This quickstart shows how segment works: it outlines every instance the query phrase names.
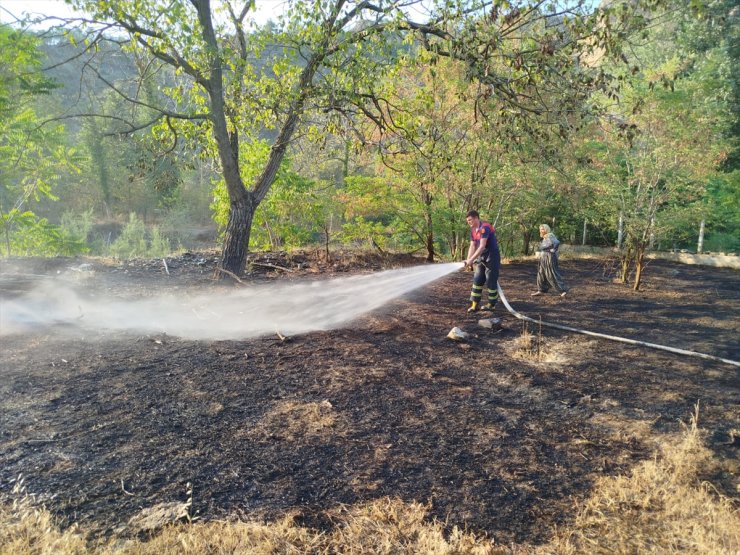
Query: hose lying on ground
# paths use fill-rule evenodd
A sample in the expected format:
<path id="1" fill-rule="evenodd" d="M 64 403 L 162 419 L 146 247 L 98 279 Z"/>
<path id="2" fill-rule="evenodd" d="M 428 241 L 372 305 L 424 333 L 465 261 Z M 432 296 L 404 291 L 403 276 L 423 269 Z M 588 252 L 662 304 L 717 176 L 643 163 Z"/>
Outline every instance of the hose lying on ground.
<path id="1" fill-rule="evenodd" d="M 662 350 L 678 354 L 691 356 L 724 363 L 740 367 L 740 362 L 711 355 L 640 341 L 584 330 L 538 320 L 525 316 L 514 310 L 508 302 L 501 287 L 497 284 L 499 296 L 507 310 L 517 318 L 540 325 L 601 338 L 636 345 Z"/>

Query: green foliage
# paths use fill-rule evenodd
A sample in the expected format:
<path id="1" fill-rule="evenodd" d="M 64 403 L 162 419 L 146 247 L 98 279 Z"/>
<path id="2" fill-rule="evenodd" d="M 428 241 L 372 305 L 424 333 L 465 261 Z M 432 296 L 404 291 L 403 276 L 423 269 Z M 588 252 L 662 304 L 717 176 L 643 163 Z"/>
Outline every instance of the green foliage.
<path id="1" fill-rule="evenodd" d="M 65 245 L 69 245 L 67 254 L 75 254 L 83 252 L 89 252 L 87 240 L 93 226 L 93 210 L 91 208 L 80 213 L 65 212 L 62 216 L 60 226 L 59 226 L 61 237 Z"/>
<path id="2" fill-rule="evenodd" d="M 712 220 L 712 185 L 722 183 L 719 173 L 731 143 L 728 139 L 728 126 L 731 121 L 729 103 L 731 84 L 726 77 L 726 53 L 721 49 L 707 49 L 700 59 L 695 52 L 675 48 L 690 41 L 682 32 L 695 26 L 683 26 L 685 14 L 667 11 L 667 18 L 648 34 L 649 42 L 634 51 L 644 66 L 623 79 L 622 102 L 614 111 L 600 138 L 595 132 L 583 144 L 582 154 L 591 161 L 593 182 L 600 195 L 594 203 L 603 219 L 615 222 L 621 213 L 624 219 L 625 243 L 622 278 L 626 281 L 630 266 L 634 264 L 636 270 L 634 287 L 638 289 L 644 254 L 663 240 L 673 244 L 695 241 L 701 219 Z M 719 193 L 721 186 L 713 188 Z"/>
<path id="3" fill-rule="evenodd" d="M 168 209 L 176 206 L 180 198 L 182 181 L 181 165 L 185 165 L 185 160 L 178 160 L 176 153 L 170 152 L 163 154 L 159 151 L 163 148 L 159 140 L 165 141 L 166 137 L 145 136 L 126 141 L 126 172 L 130 185 L 136 184 L 144 190 L 144 196 L 151 198 L 158 207 Z"/>
<path id="4" fill-rule="evenodd" d="M 240 157 L 242 162 L 240 166 L 241 179 L 245 183 L 253 183 L 256 179 L 269 154 L 269 144 L 265 141 L 257 141 L 244 142 L 240 143 Z M 215 179 L 212 185 L 213 200 L 210 206 L 213 215 L 213 219 L 216 223 L 220 233 L 224 232 L 228 222 L 231 200 L 226 182 L 222 179 Z"/>
<path id="5" fill-rule="evenodd" d="M 717 232 L 709 231 L 705 237 L 703 247 L 703 252 L 708 253 L 732 253 L 736 254 L 740 252 L 740 237 L 737 233 Z"/>
<path id="6" fill-rule="evenodd" d="M 292 172 L 286 172 L 277 178 L 275 184 L 257 211 L 255 218 L 259 232 L 256 237 L 262 236 L 263 242 L 262 247 L 276 249 L 284 247 L 291 248 L 302 246 L 316 242 L 320 233 L 325 230 L 327 217 L 331 217 L 333 185 L 303 178 Z M 259 243 L 254 243 L 259 249 Z"/>
<path id="7" fill-rule="evenodd" d="M 0 215 L 0 221 L 6 230 L 5 241 L 0 244 L 0 253 L 6 256 L 12 254 L 26 256 L 71 256 L 89 251 L 84 239 L 79 237 L 63 226 L 59 227 L 51 224 L 44 218 L 39 217 L 31 211 L 20 212 L 12 210 L 8 213 Z M 8 224 L 8 220 L 12 221 L 12 225 Z"/>
<path id="8" fill-rule="evenodd" d="M 23 252 L 46 253 L 64 249 L 62 240 L 57 236 L 58 232 L 46 219 L 35 216 L 32 206 L 43 200 L 57 200 L 53 189 L 65 173 L 76 172 L 81 160 L 76 150 L 64 146 L 63 126 L 42 126 L 32 104 L 38 96 L 48 94 L 53 88 L 52 83 L 38 72 L 40 61 L 36 38 L 27 33 L 18 32 L 3 24 L 0 28 L 0 213 L 5 254 L 12 254 L 14 246 Z"/>
<path id="9" fill-rule="evenodd" d="M 396 216 L 402 208 L 403 193 L 391 183 L 393 178 L 356 176 L 348 176 L 345 180 L 345 187 L 338 191 L 338 198 L 342 211 L 343 222 L 339 239 L 343 244 L 354 245 L 364 244 L 381 248 L 404 248 L 404 242 L 398 226 L 401 222 Z"/>
<path id="10" fill-rule="evenodd" d="M 37 38 L 31 34 L 4 24 L 0 28 L 0 120 L 12 118 L 20 101 L 38 95 L 48 94 L 56 88 L 57 84 L 39 72 L 32 70 L 39 69 L 41 61 Z"/>
<path id="11" fill-rule="evenodd" d="M 120 235 L 113 243 L 110 248 L 110 254 L 121 259 L 129 259 L 145 255 L 148 249 L 146 238 L 146 229 L 143 221 L 138 218 L 135 213 L 130 213 L 128 222 L 124 227 Z"/>
<path id="12" fill-rule="evenodd" d="M 192 199 L 189 203 L 181 203 L 166 212 L 159 223 L 159 230 L 163 236 L 167 238 L 171 244 L 180 246 L 177 248 L 190 248 L 202 246 L 202 237 L 209 237 L 212 224 L 210 220 L 203 221 L 201 212 L 205 209 Z"/>
<path id="13" fill-rule="evenodd" d="M 738 173 L 737 11 L 730 0 L 679 2 L 645 0 L 636 12 L 614 1 L 602 12 L 581 18 L 578 7 L 556 18 L 545 3 L 524 11 L 514 2 L 494 2 L 482 18 L 470 2 L 435 2 L 429 27 L 410 31 L 401 11 L 384 2 L 376 20 L 363 11 L 341 28 L 327 25 L 336 3 L 329 0 L 292 2 L 283 19 L 264 28 L 223 14 L 209 47 L 195 11 L 199 2 L 80 1 L 100 18 L 139 23 L 155 32 L 130 36 L 150 42 L 150 52 L 130 44 L 122 51 L 111 41 L 98 43 L 96 52 L 110 62 L 95 68 L 117 91 L 68 74 L 69 87 L 59 91 L 40 72 L 36 37 L 4 27 L 0 32 L 0 207 L 4 252 L 75 252 L 94 207 L 97 220 L 135 211 L 143 221 L 160 223 L 149 233 L 133 224 L 115 246 L 118 256 L 160 256 L 201 228 L 213 190 L 212 214 L 222 233 L 235 202 L 254 209 L 249 247 L 259 249 L 292 248 L 320 242 L 328 251 L 333 242 L 387 249 L 430 250 L 436 255 L 459 257 L 469 241 L 463 213 L 474 207 L 496 225 L 499 242 L 507 255 L 530 249 L 539 222 L 553 223 L 560 240 L 580 240 L 584 218 L 589 222 L 589 243 L 614 244 L 619 213 L 624 214 L 630 257 L 650 244 L 694 249 L 700 220 L 707 222 L 704 250 L 735 250 L 740 232 Z M 88 120 L 76 136 L 67 128 L 40 123 L 58 101 L 68 110 L 78 98 L 80 86 L 90 102 L 80 109 L 107 116 Z M 212 109 L 221 100 L 210 86 L 221 78 L 224 121 Z M 80 178 L 74 174 L 85 160 L 66 144 L 79 145 L 90 157 Z M 61 59 L 61 45 L 48 43 L 52 66 Z M 621 52 L 621 39 L 637 27 L 641 32 L 630 36 L 631 51 Z M 151 134 L 128 133 L 151 123 Z M 80 55 L 86 35 L 74 33 Z M 289 120 L 296 126 L 276 142 Z M 95 62 L 79 55 L 80 67 Z M 227 178 L 229 159 L 237 166 Z M 166 57 L 148 58 L 152 51 Z"/>
<path id="14" fill-rule="evenodd" d="M 124 227 L 120 235 L 113 243 L 110 248 L 110 254 L 120 259 L 129 259 L 139 257 L 162 257 L 167 255 L 171 252 L 169 240 L 163 236 L 156 227 L 151 230 L 149 242 L 147 240 L 147 231 L 143 221 L 138 218 L 135 213 L 130 213 L 128 222 Z"/>
<path id="15" fill-rule="evenodd" d="M 171 253 L 171 249 L 169 241 L 166 237 L 162 235 L 158 227 L 154 226 L 150 231 L 150 236 L 149 247 L 146 253 L 147 256 L 159 258 L 167 256 Z"/>
<path id="16" fill-rule="evenodd" d="M 78 241 L 84 242 L 87 238 L 93 226 L 93 211 L 91 208 L 81 213 L 66 212 L 62 215 L 60 228 L 65 235 Z"/>
<path id="17" fill-rule="evenodd" d="M 374 246 L 381 249 L 387 248 L 392 236 L 391 231 L 391 227 L 379 221 L 366 221 L 364 217 L 360 216 L 356 216 L 349 222 L 342 225 L 341 236 L 340 240 L 343 244 L 357 246 L 361 245 Z"/>
<path id="18" fill-rule="evenodd" d="M 330 187 L 302 177 L 290 170 L 290 161 L 285 159 L 277 173 L 273 187 L 255 213 L 255 226 L 250 238 L 250 247 L 257 249 L 277 249 L 303 246 L 317 239 L 317 234 L 321 231 L 331 203 L 331 194 L 325 194 Z M 241 167 L 242 179 L 246 184 L 255 181 L 269 155 L 270 147 L 266 140 L 240 144 L 242 162 Z M 213 218 L 222 233 L 225 228 L 229 217 L 230 200 L 225 183 L 221 180 L 214 185 L 212 206 Z"/>

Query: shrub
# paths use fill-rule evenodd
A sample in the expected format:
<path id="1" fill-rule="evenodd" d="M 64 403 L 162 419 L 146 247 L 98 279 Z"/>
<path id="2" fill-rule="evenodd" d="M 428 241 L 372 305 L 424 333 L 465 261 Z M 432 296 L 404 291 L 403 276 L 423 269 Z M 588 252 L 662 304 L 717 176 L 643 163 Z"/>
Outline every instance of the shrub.
<path id="1" fill-rule="evenodd" d="M 120 259 L 129 259 L 139 257 L 161 257 L 169 255 L 171 251 L 169 239 L 163 236 L 157 227 L 154 227 L 149 234 L 149 241 L 147 241 L 147 232 L 145 224 L 132 212 L 129 217 L 129 221 L 123 229 L 120 236 L 114 241 L 110 248 L 110 254 Z"/>

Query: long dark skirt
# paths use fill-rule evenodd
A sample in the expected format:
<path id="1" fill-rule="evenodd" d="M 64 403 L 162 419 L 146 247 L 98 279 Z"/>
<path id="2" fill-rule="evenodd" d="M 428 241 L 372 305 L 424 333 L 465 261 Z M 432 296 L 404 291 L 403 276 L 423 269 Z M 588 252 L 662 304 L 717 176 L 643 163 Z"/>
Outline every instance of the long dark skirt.
<path id="1" fill-rule="evenodd" d="M 558 257 L 556 253 L 542 252 L 540 256 L 537 277 L 537 282 L 538 290 L 542 292 L 547 292 L 551 287 L 560 293 L 567 291 L 570 289 L 566 286 L 559 268 L 558 261 Z"/>

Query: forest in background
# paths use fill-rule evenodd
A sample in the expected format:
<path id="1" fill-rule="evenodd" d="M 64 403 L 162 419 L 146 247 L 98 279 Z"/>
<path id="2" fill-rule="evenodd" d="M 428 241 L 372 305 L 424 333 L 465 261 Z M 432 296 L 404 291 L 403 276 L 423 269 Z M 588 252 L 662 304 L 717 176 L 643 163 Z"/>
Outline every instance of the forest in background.
<path id="1" fill-rule="evenodd" d="M 559 3 L 465 3 L 475 15 L 466 19 L 444 2 L 437 5 L 446 29 L 461 29 L 454 40 L 429 46 L 430 31 L 402 26 L 373 33 L 379 20 L 349 20 L 350 2 L 299 2 L 273 22 L 245 25 L 249 9 L 231 14 L 235 32 L 218 25 L 230 147 L 238 160 L 238 177 L 246 188 L 264 178 L 279 142 L 285 150 L 268 183 L 251 199 L 254 213 L 247 239 L 249 251 L 313 248 L 328 258 L 333 250 L 346 247 L 421 253 L 429 260 L 462 258 L 469 242 L 464 213 L 473 207 L 495 225 L 504 256 L 532 253 L 539 223 L 548 223 L 565 243 L 617 247 L 623 255 L 622 279 L 628 282 L 648 249 L 732 252 L 740 248 L 738 129 L 738 9 L 731 0 L 606 2 L 596 11 L 576 1 L 566 9 Z M 195 59 L 208 49 L 195 42 L 136 48 L 136 35 L 110 2 L 100 2 L 96 21 L 111 20 L 125 25 L 103 29 L 73 25 L 43 28 L 26 21 L 0 25 L 0 211 L 3 255 L 70 255 L 85 253 L 122 258 L 153 256 L 224 241 L 235 201 L 233 187 L 225 179 L 222 145 L 209 134 L 216 96 L 200 91 L 197 67 L 188 78 L 188 54 Z M 310 43 L 323 14 L 335 9 L 350 25 L 343 36 L 366 35 L 344 43 L 352 72 L 324 56 L 307 86 L 301 81 L 320 47 Z M 583 48 L 574 64 L 573 36 L 589 24 L 593 36 L 618 35 L 619 46 Z M 176 3 L 166 22 L 187 37 L 195 32 L 186 4 Z M 174 52 L 183 62 L 169 65 L 158 52 Z M 135 17 L 166 23 L 143 10 Z M 616 31 L 628 12 L 633 26 Z M 281 141 L 287 123 L 292 125 L 290 140 Z M 608 16 L 589 20 L 601 9 Z"/>

